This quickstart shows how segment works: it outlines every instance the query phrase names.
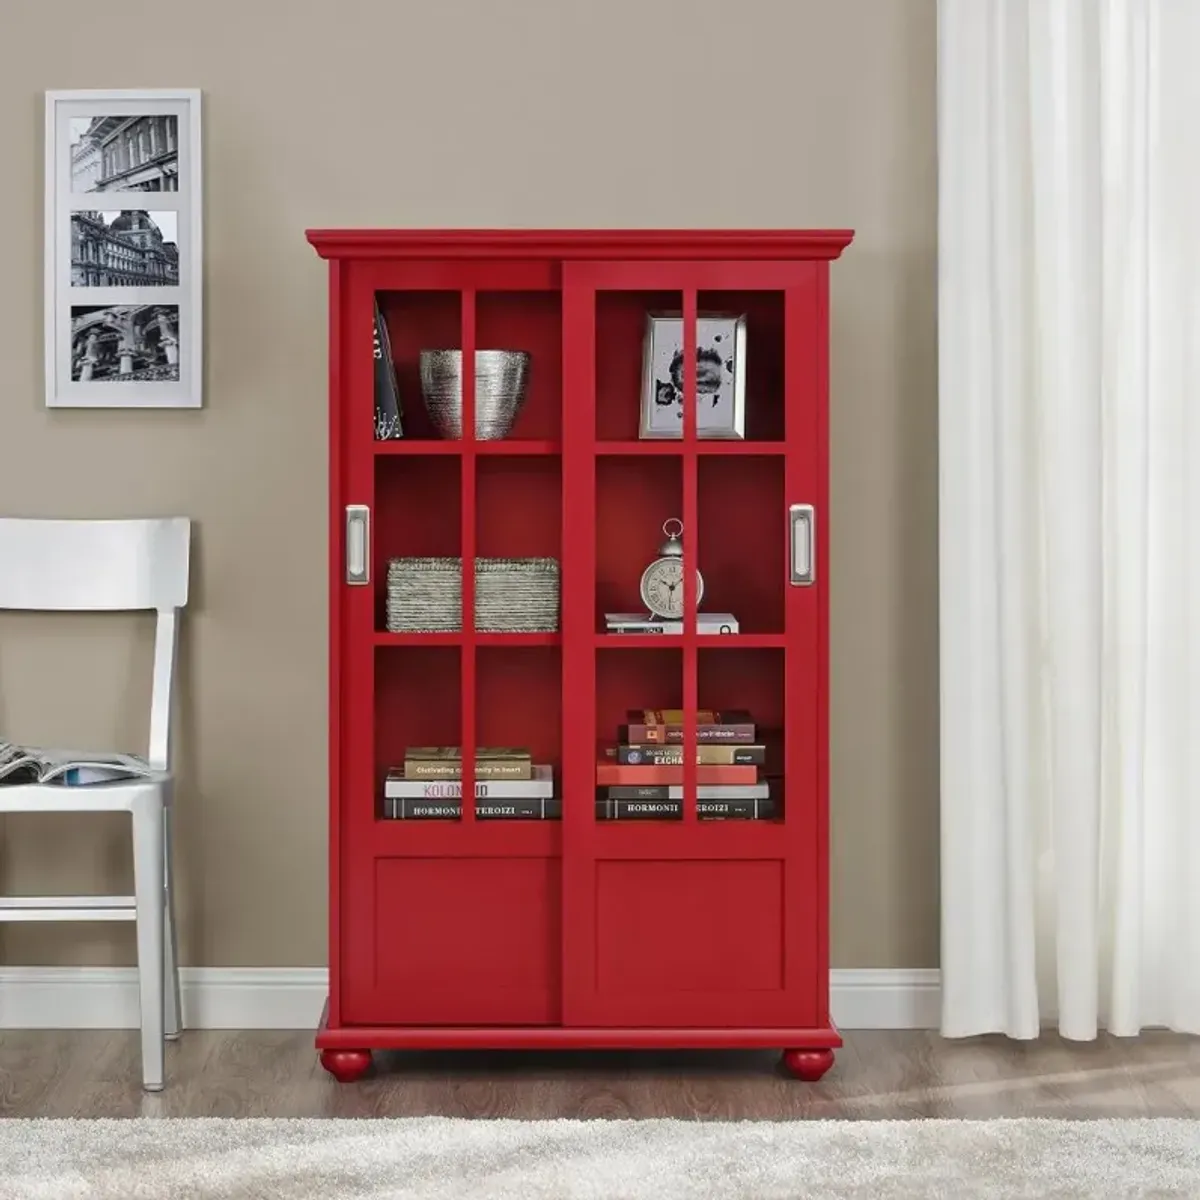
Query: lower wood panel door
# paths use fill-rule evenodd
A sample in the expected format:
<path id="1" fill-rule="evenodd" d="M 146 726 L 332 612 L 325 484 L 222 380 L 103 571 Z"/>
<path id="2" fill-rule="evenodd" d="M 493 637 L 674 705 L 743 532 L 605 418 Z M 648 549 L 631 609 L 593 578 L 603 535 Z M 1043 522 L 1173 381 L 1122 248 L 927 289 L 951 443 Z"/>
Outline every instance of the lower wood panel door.
<path id="1" fill-rule="evenodd" d="M 816 914 L 803 882 L 771 840 L 752 836 L 765 831 L 728 828 L 731 839 L 712 838 L 713 829 L 602 831 L 613 845 L 585 855 L 570 855 L 564 863 L 564 1024 L 579 1026 L 739 1027 L 745 1026 L 816 1027 L 827 1023 L 817 959 L 813 954 Z M 687 846 L 672 845 L 669 858 L 645 845 L 646 834 L 680 834 Z"/>
<path id="2" fill-rule="evenodd" d="M 559 858 L 538 856 L 462 857 L 433 853 L 423 856 L 380 857 L 363 865 L 349 883 L 343 914 L 342 1020 L 344 1024 L 445 1026 L 552 1025 L 561 1021 L 561 875 Z"/>

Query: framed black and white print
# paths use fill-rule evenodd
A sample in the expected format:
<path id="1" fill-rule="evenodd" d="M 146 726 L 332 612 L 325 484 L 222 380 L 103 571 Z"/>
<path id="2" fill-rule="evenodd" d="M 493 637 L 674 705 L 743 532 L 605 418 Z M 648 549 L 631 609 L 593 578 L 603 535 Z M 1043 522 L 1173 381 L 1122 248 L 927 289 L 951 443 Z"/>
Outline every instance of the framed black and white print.
<path id="1" fill-rule="evenodd" d="M 202 212 L 201 95 L 198 89 L 46 92 L 45 196 L 45 386 L 47 407 L 193 408 L 202 406 Z"/>
<path id="2" fill-rule="evenodd" d="M 708 439 L 741 439 L 745 438 L 746 320 L 745 314 L 700 313 L 696 322 L 696 360 L 697 437 Z M 641 439 L 682 438 L 683 426 L 683 321 L 680 313 L 649 313 L 646 320 L 643 353 L 643 373 L 639 433 Z"/>

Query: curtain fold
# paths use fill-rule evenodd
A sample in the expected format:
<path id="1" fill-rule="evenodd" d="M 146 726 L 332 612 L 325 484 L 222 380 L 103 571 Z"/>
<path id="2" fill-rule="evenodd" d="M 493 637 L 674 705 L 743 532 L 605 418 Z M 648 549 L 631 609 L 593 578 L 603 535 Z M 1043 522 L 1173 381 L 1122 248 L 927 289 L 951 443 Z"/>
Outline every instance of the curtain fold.
<path id="1" fill-rule="evenodd" d="M 1031 1039 L 1049 1021 L 1069 1038 L 1092 1039 L 1101 1027 L 1126 1036 L 1152 1025 L 1200 1033 L 1200 419 L 1200 71 L 1200 4 L 1184 0 L 941 0 L 939 7 L 939 471 L 943 1034 L 954 1037 L 994 1031 Z"/>

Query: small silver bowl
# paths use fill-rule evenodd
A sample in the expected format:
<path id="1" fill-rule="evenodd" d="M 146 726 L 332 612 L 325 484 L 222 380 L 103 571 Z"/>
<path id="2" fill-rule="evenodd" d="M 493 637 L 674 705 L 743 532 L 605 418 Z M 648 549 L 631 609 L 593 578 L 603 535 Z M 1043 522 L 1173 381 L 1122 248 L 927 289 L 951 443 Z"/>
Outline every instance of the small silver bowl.
<path id="1" fill-rule="evenodd" d="M 525 351 L 501 350 L 476 350 L 475 355 L 475 437 L 479 440 L 501 440 L 509 434 L 526 399 L 530 354 Z M 462 350 L 424 350 L 420 356 L 420 375 L 423 400 L 433 424 L 443 438 L 456 440 L 462 438 Z"/>

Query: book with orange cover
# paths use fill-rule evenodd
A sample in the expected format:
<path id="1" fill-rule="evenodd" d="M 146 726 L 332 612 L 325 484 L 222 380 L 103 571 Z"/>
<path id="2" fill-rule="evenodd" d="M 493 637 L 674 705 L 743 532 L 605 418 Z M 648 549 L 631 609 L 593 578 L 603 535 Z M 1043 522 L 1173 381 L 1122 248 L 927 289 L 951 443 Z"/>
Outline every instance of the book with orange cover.
<path id="1" fill-rule="evenodd" d="M 681 784 L 685 781 L 683 765 L 628 765 L 602 759 L 597 762 L 596 773 L 596 784 L 602 786 L 625 785 L 662 785 Z M 696 784 L 744 785 L 757 783 L 759 769 L 754 765 L 713 765 L 701 764 L 696 767 Z"/>

